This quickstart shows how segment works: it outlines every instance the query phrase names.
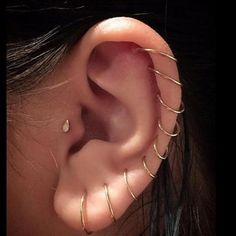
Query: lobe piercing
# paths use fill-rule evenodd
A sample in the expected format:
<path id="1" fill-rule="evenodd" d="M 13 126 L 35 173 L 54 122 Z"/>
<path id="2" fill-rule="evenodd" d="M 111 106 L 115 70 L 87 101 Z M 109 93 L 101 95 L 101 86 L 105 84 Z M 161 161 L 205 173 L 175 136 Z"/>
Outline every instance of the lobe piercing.
<path id="1" fill-rule="evenodd" d="M 124 179 L 127 186 L 127 188 L 130 194 L 134 200 L 137 200 L 137 198 L 133 192 L 128 182 L 128 178 L 127 174 L 128 170 L 126 169 L 125 168 L 124 175 Z"/>
<path id="2" fill-rule="evenodd" d="M 92 232 L 87 231 L 86 226 L 85 220 L 83 212 L 84 206 L 84 202 L 86 195 L 86 193 L 84 193 L 81 198 L 80 203 L 80 219 L 82 227 L 82 228 L 87 234 L 91 234 Z"/>
<path id="3" fill-rule="evenodd" d="M 114 214 L 114 213 L 111 202 L 108 188 L 107 184 L 104 184 L 104 189 L 107 202 L 108 206 L 111 216 L 112 219 L 115 223 L 116 220 Z"/>

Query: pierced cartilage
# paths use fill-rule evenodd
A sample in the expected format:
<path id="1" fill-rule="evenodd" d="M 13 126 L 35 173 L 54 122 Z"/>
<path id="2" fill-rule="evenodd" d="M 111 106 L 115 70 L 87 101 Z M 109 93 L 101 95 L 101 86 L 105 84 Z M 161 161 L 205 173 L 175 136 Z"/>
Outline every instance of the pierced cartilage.
<path id="1" fill-rule="evenodd" d="M 163 106 L 164 107 L 168 110 L 173 112 L 177 114 L 179 114 L 183 113 L 185 109 L 184 106 L 183 102 L 181 102 L 181 108 L 178 110 L 177 110 L 173 108 L 172 108 L 165 103 L 162 99 L 160 95 L 158 93 L 157 97 L 160 102 Z"/>
<path id="2" fill-rule="evenodd" d="M 182 86 L 182 83 L 175 79 L 163 73 L 156 69 L 154 69 L 150 67 L 148 67 L 148 69 L 161 77 L 161 78 L 166 79 L 173 82 L 179 86 Z"/>
<path id="3" fill-rule="evenodd" d="M 151 53 L 159 54 L 168 58 L 176 62 L 177 62 L 177 60 L 174 56 L 164 52 L 156 50 L 157 49 L 145 48 L 138 48 L 135 50 L 139 51 L 143 51 Z"/>
<path id="4" fill-rule="evenodd" d="M 158 126 L 163 133 L 168 136 L 173 137 L 177 136 L 180 132 L 180 127 L 177 121 L 176 122 L 176 132 L 172 133 L 169 132 L 164 129 L 161 124 L 159 120 L 158 125 Z"/>

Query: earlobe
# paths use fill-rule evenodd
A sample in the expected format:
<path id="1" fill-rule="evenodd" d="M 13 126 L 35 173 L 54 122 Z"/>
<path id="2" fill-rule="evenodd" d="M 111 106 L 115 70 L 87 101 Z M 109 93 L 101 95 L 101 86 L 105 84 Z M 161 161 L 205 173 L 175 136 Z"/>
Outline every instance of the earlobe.
<path id="1" fill-rule="evenodd" d="M 151 181 L 159 167 L 161 160 L 165 160 L 169 141 L 175 131 L 176 120 L 177 114 L 182 112 L 184 108 L 179 108 L 181 99 L 181 85 L 179 81 L 176 60 L 166 42 L 155 32 L 151 28 L 139 21 L 129 18 L 120 17 L 107 20 L 98 24 L 90 29 L 72 50 L 63 63 L 65 73 L 70 79 L 70 90 L 72 94 L 80 94 L 70 101 L 75 108 L 79 105 L 88 112 L 83 117 L 84 135 L 81 140 L 76 140 L 76 134 L 72 138 L 73 131 L 71 126 L 68 130 L 69 117 L 63 129 L 69 140 L 67 150 L 72 150 L 71 145 L 75 143 L 83 143 L 72 152 L 67 151 L 60 166 L 59 180 L 54 199 L 55 210 L 59 216 L 65 223 L 78 230 L 97 231 L 107 226 L 120 217 Z"/>

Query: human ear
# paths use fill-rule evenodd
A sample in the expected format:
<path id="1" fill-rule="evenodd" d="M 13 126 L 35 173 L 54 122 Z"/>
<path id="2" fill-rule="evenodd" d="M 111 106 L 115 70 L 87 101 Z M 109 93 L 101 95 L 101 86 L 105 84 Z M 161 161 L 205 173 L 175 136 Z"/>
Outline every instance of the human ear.
<path id="1" fill-rule="evenodd" d="M 162 158 L 158 158 L 156 151 L 163 157 L 171 137 L 175 135 L 176 120 L 181 101 L 181 89 L 176 62 L 168 45 L 160 35 L 148 26 L 141 22 L 131 18 L 119 17 L 106 20 L 93 26 L 69 52 L 55 69 L 54 76 L 67 78 L 69 82 L 67 90 L 70 95 L 69 103 L 70 111 L 66 110 L 63 117 L 70 122 L 70 130 L 61 136 L 63 145 L 59 147 L 58 162 L 59 167 L 58 182 L 54 198 L 54 208 L 58 216 L 68 225 L 78 230 L 97 231 L 109 225 L 123 214 L 136 197 L 141 193 L 152 180 L 151 176 L 157 172 Z M 128 185 L 123 173 L 127 174 Z M 155 72 L 151 68 L 158 68 Z M 156 49 L 154 50 L 141 50 L 144 49 Z"/>

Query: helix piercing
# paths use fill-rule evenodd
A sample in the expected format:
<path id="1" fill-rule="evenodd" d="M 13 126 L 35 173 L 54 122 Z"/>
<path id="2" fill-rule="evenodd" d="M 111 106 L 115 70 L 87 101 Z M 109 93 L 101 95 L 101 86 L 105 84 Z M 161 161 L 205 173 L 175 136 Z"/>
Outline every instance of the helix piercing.
<path id="1" fill-rule="evenodd" d="M 153 174 L 151 172 L 147 166 L 146 162 L 145 161 L 145 155 L 143 158 L 143 162 L 142 160 L 144 168 L 147 173 L 150 177 L 154 179 L 156 176 Z"/>
<path id="2" fill-rule="evenodd" d="M 177 59 L 173 56 L 164 52 L 149 48 L 137 48 L 137 51 L 146 51 L 147 52 L 159 54 L 168 58 L 176 62 L 177 62 Z"/>
<path id="3" fill-rule="evenodd" d="M 149 67 L 148 68 L 149 70 L 160 76 L 160 78 L 166 79 L 171 81 L 179 86 L 182 86 L 182 83 L 175 79 L 163 73 L 156 69 Z"/>
<path id="4" fill-rule="evenodd" d="M 132 190 L 128 182 L 128 178 L 127 174 L 128 170 L 126 168 L 124 171 L 124 179 L 127 186 L 127 188 L 130 194 L 134 200 L 137 200 L 137 198 L 133 191 Z"/>
<path id="5" fill-rule="evenodd" d="M 162 160 L 165 160 L 168 156 L 168 146 L 165 153 L 163 154 L 165 155 L 161 155 L 158 151 L 155 143 L 154 142 L 153 148 L 155 152 L 156 156 Z"/>
<path id="6" fill-rule="evenodd" d="M 169 106 L 164 102 L 159 94 L 158 93 L 157 97 L 160 102 L 163 106 L 164 107 L 168 110 L 173 112 L 174 113 L 179 114 L 183 113 L 185 109 L 184 106 L 183 102 L 181 102 L 181 106 L 180 110 L 178 110 L 174 109 Z"/>
<path id="7" fill-rule="evenodd" d="M 176 122 L 176 132 L 172 133 L 169 132 L 164 129 L 161 124 L 159 120 L 158 125 L 158 126 L 162 132 L 168 136 L 173 137 L 177 136 L 180 132 L 180 127 L 177 121 Z"/>
<path id="8" fill-rule="evenodd" d="M 114 213 L 111 202 L 108 188 L 107 184 L 104 184 L 104 190 L 108 206 L 111 216 L 112 219 L 115 223 L 116 220 L 114 214 Z"/>
<path id="9" fill-rule="evenodd" d="M 65 133 L 69 132 L 70 128 L 70 124 L 69 120 L 67 120 L 63 123 L 62 127 L 62 131 Z"/>
<path id="10" fill-rule="evenodd" d="M 81 198 L 80 203 L 80 219 L 82 227 L 82 228 L 87 234 L 91 234 L 93 232 L 88 231 L 87 232 L 85 220 L 83 212 L 84 208 L 84 202 L 86 195 L 86 193 L 84 193 Z"/>

